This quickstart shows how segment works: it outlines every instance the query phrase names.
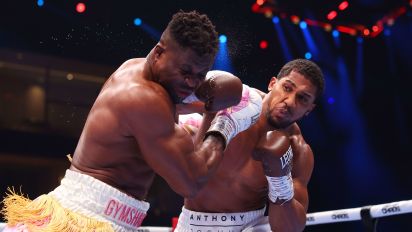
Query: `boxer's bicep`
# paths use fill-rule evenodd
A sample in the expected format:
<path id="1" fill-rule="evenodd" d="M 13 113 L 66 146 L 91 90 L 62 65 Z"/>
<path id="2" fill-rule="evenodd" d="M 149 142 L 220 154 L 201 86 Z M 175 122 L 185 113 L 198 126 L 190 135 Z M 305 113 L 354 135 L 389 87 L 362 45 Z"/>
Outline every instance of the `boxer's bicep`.
<path id="1" fill-rule="evenodd" d="M 182 195 L 187 195 L 196 183 L 197 170 L 198 170 L 196 159 L 194 152 L 194 144 L 189 134 L 179 125 L 174 125 L 174 129 L 169 131 L 166 134 L 164 131 L 157 133 L 152 130 L 149 136 L 145 136 L 139 140 L 139 145 L 145 160 L 154 171 L 166 180 L 173 190 Z"/>
<path id="2" fill-rule="evenodd" d="M 189 134 L 180 126 L 175 123 L 174 113 L 168 102 L 160 96 L 148 94 L 146 98 L 142 97 L 143 94 L 141 90 L 140 98 L 134 100 L 132 104 L 125 107 L 129 110 L 126 124 L 129 131 L 135 138 L 137 142 L 140 154 L 147 164 L 158 174 L 163 177 L 176 192 L 183 194 L 196 184 L 194 179 L 197 174 L 196 167 L 199 164 L 194 154 L 194 144 Z"/>

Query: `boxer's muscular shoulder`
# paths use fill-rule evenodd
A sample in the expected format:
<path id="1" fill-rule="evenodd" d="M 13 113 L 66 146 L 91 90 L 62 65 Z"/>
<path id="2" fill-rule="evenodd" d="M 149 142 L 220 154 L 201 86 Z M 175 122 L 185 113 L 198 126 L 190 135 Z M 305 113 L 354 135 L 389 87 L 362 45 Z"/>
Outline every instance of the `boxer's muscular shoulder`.
<path id="1" fill-rule="evenodd" d="M 144 114 L 151 114 L 155 113 L 168 112 L 172 113 L 173 105 L 165 90 L 156 84 L 148 83 L 134 83 L 129 85 L 126 89 L 118 93 L 121 96 L 118 96 L 119 105 L 123 110 L 127 110 L 123 113 L 131 112 Z"/>
<path id="2" fill-rule="evenodd" d="M 134 58 L 132 59 L 126 60 L 125 62 L 121 64 L 121 66 L 117 69 L 120 70 L 130 68 L 130 67 L 138 65 L 143 64 L 145 60 L 145 58 Z"/>
<path id="3" fill-rule="evenodd" d="M 121 64 L 117 70 L 111 75 L 110 79 L 111 79 L 117 83 L 121 83 L 131 81 L 137 81 L 140 79 L 138 78 L 134 78 L 137 76 L 141 76 L 143 68 L 144 68 L 145 60 L 144 58 L 133 58 L 135 59 L 130 59 Z"/>

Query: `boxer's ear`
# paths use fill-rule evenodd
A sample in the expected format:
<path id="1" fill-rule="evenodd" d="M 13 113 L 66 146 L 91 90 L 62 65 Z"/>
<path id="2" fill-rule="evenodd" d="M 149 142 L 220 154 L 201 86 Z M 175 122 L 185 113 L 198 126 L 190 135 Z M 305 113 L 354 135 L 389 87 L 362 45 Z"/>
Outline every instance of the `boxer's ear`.
<path id="1" fill-rule="evenodd" d="M 157 44 L 156 45 L 154 49 L 155 57 L 155 59 L 157 59 L 162 55 L 165 50 L 165 48 L 159 43 Z"/>
<path id="2" fill-rule="evenodd" d="M 271 91 L 272 90 L 274 85 L 277 81 L 277 78 L 276 77 L 272 77 L 269 83 L 268 87 L 268 91 Z"/>

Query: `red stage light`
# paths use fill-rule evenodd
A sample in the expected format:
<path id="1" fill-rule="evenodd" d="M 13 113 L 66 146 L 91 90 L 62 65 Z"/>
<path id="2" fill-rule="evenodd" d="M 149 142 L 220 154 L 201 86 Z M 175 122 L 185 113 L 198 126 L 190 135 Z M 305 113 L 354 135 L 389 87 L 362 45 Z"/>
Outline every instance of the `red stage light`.
<path id="1" fill-rule="evenodd" d="M 339 10 L 343 11 L 344 10 L 349 6 L 347 5 L 349 5 L 347 1 L 342 1 L 344 2 L 340 3 L 339 7 L 338 5 Z"/>
<path id="2" fill-rule="evenodd" d="M 268 42 L 266 40 L 262 40 L 259 45 L 261 49 L 266 49 L 268 46 Z"/>
<path id="3" fill-rule="evenodd" d="M 364 29 L 363 32 L 364 35 L 367 36 L 371 33 L 370 32 L 369 29 Z"/>
<path id="4" fill-rule="evenodd" d="M 300 20 L 300 18 L 299 17 L 295 15 L 291 15 L 290 17 L 292 22 L 295 24 L 298 24 Z"/>
<path id="5" fill-rule="evenodd" d="M 78 3 L 76 6 L 76 10 L 78 13 L 82 13 L 85 12 L 86 8 L 86 5 L 83 3 Z"/>
<path id="6" fill-rule="evenodd" d="M 356 35 L 356 30 L 353 28 L 345 26 L 337 26 L 336 29 L 340 32 L 352 35 L 352 36 Z"/>
<path id="7" fill-rule="evenodd" d="M 332 20 L 337 16 L 337 12 L 336 11 L 332 11 L 328 13 L 327 18 L 328 20 Z"/>
<path id="8" fill-rule="evenodd" d="M 252 12 L 258 13 L 259 11 L 259 5 L 256 3 L 252 5 Z"/>
<path id="9" fill-rule="evenodd" d="M 259 5 L 263 5 L 265 1 L 266 0 L 258 0 L 255 2 Z"/>
<path id="10" fill-rule="evenodd" d="M 380 28 L 376 25 L 375 24 L 372 28 L 373 33 L 374 32 L 377 32 L 379 29 Z"/>

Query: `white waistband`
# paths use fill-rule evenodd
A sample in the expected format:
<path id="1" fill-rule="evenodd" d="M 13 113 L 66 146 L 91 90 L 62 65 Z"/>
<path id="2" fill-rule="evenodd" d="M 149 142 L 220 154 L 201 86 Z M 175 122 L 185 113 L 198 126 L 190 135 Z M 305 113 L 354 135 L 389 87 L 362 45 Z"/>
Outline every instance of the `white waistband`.
<path id="1" fill-rule="evenodd" d="M 105 183 L 90 176 L 66 169 L 65 177 L 61 181 L 61 185 L 48 194 L 57 199 L 62 206 L 75 212 L 101 220 L 110 223 L 116 231 L 133 231 L 140 226 L 150 206 L 149 202 L 140 201 L 133 198 Z"/>
<path id="2" fill-rule="evenodd" d="M 211 231 L 243 231 L 246 227 L 251 226 L 251 222 L 257 221 L 259 219 L 264 216 L 265 208 L 257 210 L 244 212 L 232 213 L 207 213 L 192 211 L 187 209 L 183 207 L 180 215 L 178 220 L 178 224 L 176 228 L 175 232 L 190 232 L 197 231 L 204 232 Z"/>

